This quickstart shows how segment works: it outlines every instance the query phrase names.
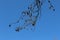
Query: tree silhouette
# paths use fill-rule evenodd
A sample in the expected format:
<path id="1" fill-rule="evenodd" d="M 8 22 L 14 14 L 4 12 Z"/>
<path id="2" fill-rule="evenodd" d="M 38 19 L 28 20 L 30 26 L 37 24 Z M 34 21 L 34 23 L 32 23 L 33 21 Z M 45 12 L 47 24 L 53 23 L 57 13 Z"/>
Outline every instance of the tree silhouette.
<path id="1" fill-rule="evenodd" d="M 35 27 L 37 19 L 39 18 L 37 17 L 41 17 L 41 7 L 43 6 L 44 2 L 45 1 L 47 0 L 45 0 L 34 0 L 34 2 L 28 6 L 27 10 L 22 11 L 21 14 L 21 15 L 17 21 L 13 23 L 9 24 L 9 28 L 10 27 L 14 24 L 14 25 L 18 23 L 19 23 L 19 24 L 16 28 L 15 31 L 19 32 L 20 30 L 27 29 L 35 30 L 36 27 Z M 49 5 L 49 9 L 53 11 L 55 11 L 55 9 L 50 0 L 48 0 L 47 1 Z M 20 24 L 20 23 L 21 23 L 22 24 Z"/>

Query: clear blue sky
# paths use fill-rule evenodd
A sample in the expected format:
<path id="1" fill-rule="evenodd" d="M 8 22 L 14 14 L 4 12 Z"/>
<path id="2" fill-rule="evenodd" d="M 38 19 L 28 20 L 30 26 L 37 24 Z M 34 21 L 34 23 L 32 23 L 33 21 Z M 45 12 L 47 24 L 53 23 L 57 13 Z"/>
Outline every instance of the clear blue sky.
<path id="1" fill-rule="evenodd" d="M 17 20 L 19 16 L 19 12 L 20 13 L 27 8 L 27 7 L 30 1 L 31 3 L 31 0 L 29 0 L 27 3 L 27 0 L 0 0 L 0 40 L 54 40 L 55 38 L 59 40 L 60 40 L 60 0 L 52 0 L 53 3 L 52 3 L 55 7 L 56 11 L 54 12 L 48 9 L 48 5 L 46 2 L 43 8 L 42 6 L 42 12 L 41 16 L 42 14 L 41 19 L 38 20 L 36 26 L 37 27 L 35 32 L 29 31 L 24 30 L 20 32 L 15 32 L 13 27 L 15 26 L 11 27 L 13 28 L 10 28 L 8 27 L 9 23 L 13 22 Z"/>

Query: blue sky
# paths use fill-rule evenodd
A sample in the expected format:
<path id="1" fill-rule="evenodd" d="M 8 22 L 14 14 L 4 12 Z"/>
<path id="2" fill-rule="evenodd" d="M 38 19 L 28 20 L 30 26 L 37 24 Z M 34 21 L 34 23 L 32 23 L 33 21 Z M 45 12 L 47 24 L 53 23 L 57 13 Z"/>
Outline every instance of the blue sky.
<path id="1" fill-rule="evenodd" d="M 56 38 L 58 40 L 60 40 L 60 7 L 59 3 L 60 5 L 60 0 L 52 0 L 52 3 L 55 7 L 56 11 L 54 12 L 48 9 L 48 5 L 46 2 L 44 6 L 43 4 L 41 17 L 37 22 L 36 27 L 37 27 L 35 32 L 24 30 L 20 32 L 15 32 L 13 27 L 11 28 L 8 27 L 9 23 L 13 22 L 17 20 L 19 16 L 19 12 L 20 14 L 23 10 L 27 9 L 28 5 L 29 4 L 33 1 L 31 0 L 27 1 L 29 0 L 0 0 L 0 40 L 54 40 Z"/>

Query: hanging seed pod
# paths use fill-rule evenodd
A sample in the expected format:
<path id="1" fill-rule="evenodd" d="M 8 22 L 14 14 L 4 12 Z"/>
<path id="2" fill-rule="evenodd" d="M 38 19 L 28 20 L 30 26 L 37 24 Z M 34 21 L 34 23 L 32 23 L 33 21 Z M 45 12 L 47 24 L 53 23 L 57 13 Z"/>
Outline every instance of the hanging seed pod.
<path id="1" fill-rule="evenodd" d="M 52 10 L 55 11 L 55 9 Z"/>
<path id="2" fill-rule="evenodd" d="M 11 24 L 9 24 L 9 27 L 11 27 Z"/>
<path id="3" fill-rule="evenodd" d="M 18 32 L 24 28 L 22 27 L 18 27 L 14 30 Z"/>
<path id="4" fill-rule="evenodd" d="M 18 28 L 14 30 L 17 32 L 19 32 L 19 28 Z"/>
<path id="5" fill-rule="evenodd" d="M 50 3 L 50 0 L 48 0 L 48 3 Z"/>

